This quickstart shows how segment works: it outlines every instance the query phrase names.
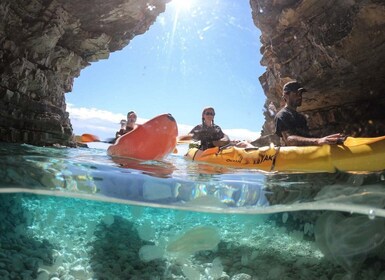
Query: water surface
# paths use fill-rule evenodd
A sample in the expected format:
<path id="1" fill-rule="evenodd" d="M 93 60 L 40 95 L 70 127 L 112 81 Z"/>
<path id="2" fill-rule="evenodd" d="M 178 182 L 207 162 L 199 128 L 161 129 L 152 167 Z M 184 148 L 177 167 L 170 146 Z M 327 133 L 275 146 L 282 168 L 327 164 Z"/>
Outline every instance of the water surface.
<path id="1" fill-rule="evenodd" d="M 161 162 L 142 162 L 125 159 L 112 159 L 106 155 L 105 147 L 83 148 L 76 149 L 35 147 L 30 145 L 0 144 L 0 219 L 1 223 L 0 252 L 0 279 L 305 279 L 385 279 L 384 250 L 385 227 L 384 218 L 385 191 L 384 172 L 355 174 L 349 173 L 284 174 L 235 169 L 186 161 L 183 157 L 186 146 L 178 147 L 179 153 L 170 155 Z"/>

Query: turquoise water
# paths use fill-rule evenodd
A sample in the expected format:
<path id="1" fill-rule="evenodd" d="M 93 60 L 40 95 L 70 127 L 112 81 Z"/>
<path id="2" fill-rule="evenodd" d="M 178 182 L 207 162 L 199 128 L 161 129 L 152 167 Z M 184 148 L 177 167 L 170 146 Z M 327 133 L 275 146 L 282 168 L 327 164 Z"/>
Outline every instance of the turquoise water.
<path id="1" fill-rule="evenodd" d="M 90 148 L 48 148 L 2 143 L 0 147 L 0 279 L 274 279 L 385 279 L 385 210 L 385 172 L 365 173 L 272 174 L 249 170 L 240 170 L 186 161 L 183 157 L 186 146 L 178 147 L 179 153 L 170 155 L 162 162 L 141 162 L 124 159 L 112 159 L 106 155 L 105 146 Z"/>

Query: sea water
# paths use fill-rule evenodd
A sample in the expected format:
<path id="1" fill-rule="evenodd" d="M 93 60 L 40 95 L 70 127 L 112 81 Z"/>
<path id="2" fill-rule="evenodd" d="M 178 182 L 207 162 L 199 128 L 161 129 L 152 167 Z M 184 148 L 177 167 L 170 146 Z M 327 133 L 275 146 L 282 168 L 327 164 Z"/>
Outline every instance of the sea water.
<path id="1" fill-rule="evenodd" d="M 182 158 L 187 146 L 178 146 L 179 153 L 169 155 L 162 161 L 149 161 L 145 162 L 107 157 L 105 146 L 92 146 L 88 148 L 53 148 L 1 143 L 0 151 L 0 279 L 238 279 L 385 279 L 385 172 L 292 174 L 270 173 L 209 165 L 188 161 Z"/>

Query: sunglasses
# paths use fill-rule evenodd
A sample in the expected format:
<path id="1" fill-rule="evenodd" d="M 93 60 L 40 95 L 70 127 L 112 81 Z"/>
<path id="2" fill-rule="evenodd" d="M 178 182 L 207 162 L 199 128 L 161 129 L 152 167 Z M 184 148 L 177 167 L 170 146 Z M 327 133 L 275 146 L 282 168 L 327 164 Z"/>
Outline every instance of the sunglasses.
<path id="1" fill-rule="evenodd" d="M 208 115 L 215 116 L 215 113 L 213 112 L 205 112 L 205 115 Z"/>

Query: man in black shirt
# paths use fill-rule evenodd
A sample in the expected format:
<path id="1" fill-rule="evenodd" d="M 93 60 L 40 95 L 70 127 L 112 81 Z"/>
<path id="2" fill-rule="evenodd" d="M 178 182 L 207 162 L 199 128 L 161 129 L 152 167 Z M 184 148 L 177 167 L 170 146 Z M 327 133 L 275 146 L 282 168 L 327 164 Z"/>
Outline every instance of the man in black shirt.
<path id="1" fill-rule="evenodd" d="M 320 138 L 315 138 L 310 135 L 305 116 L 297 112 L 297 107 L 301 106 L 302 102 L 302 94 L 307 91 L 296 81 L 292 81 L 285 84 L 283 88 L 283 97 L 286 103 L 285 107 L 280 110 L 275 117 L 275 126 L 276 130 L 275 132 L 283 141 L 288 146 L 305 146 L 312 145 L 335 144 L 340 144 L 343 140 L 343 136 L 339 133 L 330 135 Z"/>

